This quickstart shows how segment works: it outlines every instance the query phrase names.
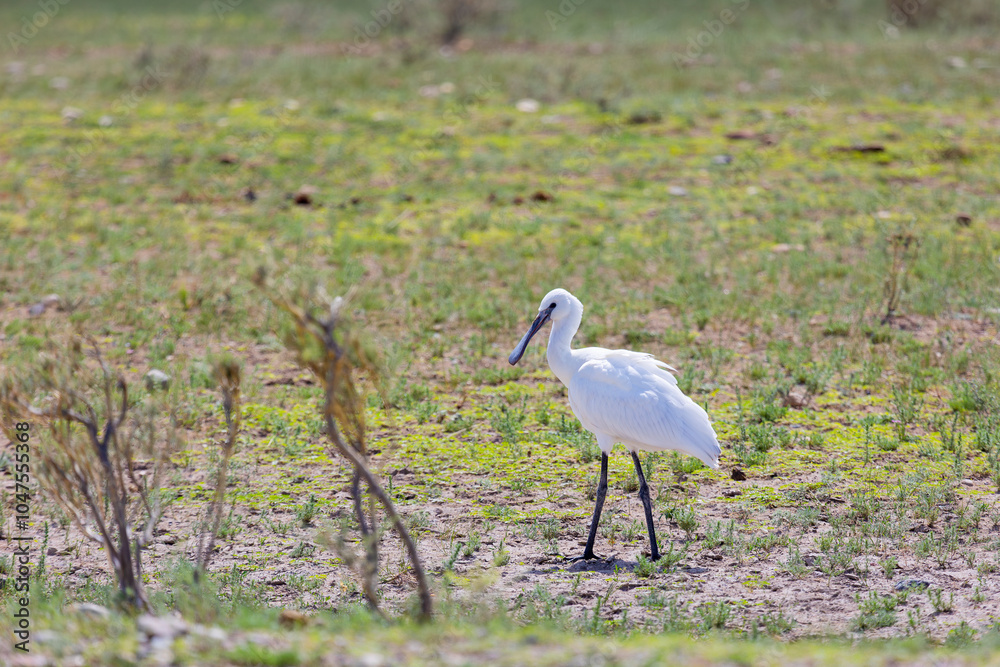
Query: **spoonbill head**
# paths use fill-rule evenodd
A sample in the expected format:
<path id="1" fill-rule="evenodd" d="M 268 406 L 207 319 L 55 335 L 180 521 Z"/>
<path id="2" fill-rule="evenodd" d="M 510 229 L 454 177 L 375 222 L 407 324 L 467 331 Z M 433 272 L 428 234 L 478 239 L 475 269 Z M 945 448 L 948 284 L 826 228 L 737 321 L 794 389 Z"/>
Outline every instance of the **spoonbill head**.
<path id="1" fill-rule="evenodd" d="M 514 365 L 522 358 L 530 341 L 548 322 L 552 322 L 547 349 L 547 360 L 553 372 L 568 389 L 571 408 L 584 427 L 595 435 L 602 454 L 601 472 L 596 501 L 587 544 L 582 559 L 595 559 L 593 548 L 598 524 L 606 494 L 608 455 L 616 443 L 622 443 L 630 451 L 639 481 L 639 496 L 644 508 L 653 561 L 659 558 L 648 487 L 636 452 L 674 450 L 696 457 L 712 468 L 717 468 L 721 449 L 706 412 L 679 389 L 669 366 L 648 354 L 595 347 L 572 349 L 571 343 L 582 321 L 583 304 L 565 289 L 554 289 L 542 299 L 535 319 L 509 357 L 509 363 Z"/>
<path id="2" fill-rule="evenodd" d="M 582 320 L 583 306 L 580 300 L 564 289 L 558 288 L 548 292 L 539 305 L 538 314 L 525 334 L 510 355 L 508 360 L 511 365 L 517 364 L 526 350 L 528 344 L 534 335 L 550 320 L 554 323 L 564 323 L 569 319 L 573 320 L 567 328 L 571 328 L 574 335 Z M 556 330 L 554 324 L 553 332 Z"/>

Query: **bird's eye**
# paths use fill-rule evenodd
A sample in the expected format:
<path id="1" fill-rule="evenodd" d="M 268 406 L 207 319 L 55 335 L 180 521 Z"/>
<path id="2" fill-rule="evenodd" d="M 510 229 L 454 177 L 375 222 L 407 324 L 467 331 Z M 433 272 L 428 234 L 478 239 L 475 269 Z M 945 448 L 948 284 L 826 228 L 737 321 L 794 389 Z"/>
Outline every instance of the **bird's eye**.
<path id="1" fill-rule="evenodd" d="M 556 306 L 557 305 L 556 302 L 552 302 L 549 307 L 554 309 Z"/>

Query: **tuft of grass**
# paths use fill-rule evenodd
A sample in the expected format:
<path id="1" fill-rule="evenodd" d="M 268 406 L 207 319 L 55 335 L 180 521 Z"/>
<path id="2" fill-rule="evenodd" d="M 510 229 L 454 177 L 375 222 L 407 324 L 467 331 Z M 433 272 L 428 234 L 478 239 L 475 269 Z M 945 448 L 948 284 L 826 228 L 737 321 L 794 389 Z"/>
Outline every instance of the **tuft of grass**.
<path id="1" fill-rule="evenodd" d="M 692 539 L 699 526 L 699 521 L 693 507 L 689 506 L 674 512 L 673 516 L 678 525 L 685 533 L 688 539 Z"/>
<path id="2" fill-rule="evenodd" d="M 649 578 L 658 572 L 657 563 L 648 559 L 643 555 L 640 554 L 638 558 L 637 564 L 633 570 L 633 574 L 637 577 L 644 578 Z"/>
<path id="3" fill-rule="evenodd" d="M 470 558 L 480 549 L 482 542 L 482 536 L 476 531 L 472 531 L 467 538 L 462 549 L 462 556 L 466 558 Z"/>
<path id="4" fill-rule="evenodd" d="M 867 598 L 863 598 L 859 595 L 855 597 L 859 605 L 859 615 L 852 620 L 852 628 L 859 631 L 863 631 L 894 626 L 897 621 L 896 609 L 906 598 L 894 595 L 883 596 L 873 591 Z"/>
<path id="5" fill-rule="evenodd" d="M 509 550 L 506 549 L 505 545 L 506 539 L 501 539 L 493 555 L 493 564 L 497 567 L 502 567 L 510 563 L 511 557 Z"/>
<path id="6" fill-rule="evenodd" d="M 892 555 L 884 558 L 880 561 L 880 566 L 884 574 L 887 579 L 892 579 L 897 569 L 899 568 L 897 555 Z"/>
<path id="7" fill-rule="evenodd" d="M 936 613 L 951 613 L 954 609 L 954 593 L 950 592 L 945 597 L 945 592 L 939 588 L 929 588 L 927 592 L 929 600 Z"/>
<path id="8" fill-rule="evenodd" d="M 975 640 L 978 633 L 967 621 L 963 620 L 954 628 L 949 631 L 945 641 L 945 646 L 951 648 L 960 649 L 969 647 Z"/>
<path id="9" fill-rule="evenodd" d="M 315 494 L 311 494 L 306 502 L 300 504 L 296 507 L 295 514 L 297 521 L 304 527 L 312 525 L 313 519 L 317 516 L 319 509 L 319 505 Z"/>
<path id="10" fill-rule="evenodd" d="M 762 628 L 766 634 L 773 636 L 780 636 L 790 631 L 795 625 L 794 619 L 789 618 L 781 611 L 766 613 L 754 620 L 754 625 L 756 629 Z"/>
<path id="11" fill-rule="evenodd" d="M 732 607 L 728 602 L 722 601 L 701 604 L 695 611 L 700 620 L 699 626 L 700 632 L 707 632 L 711 630 L 721 630 L 725 628 L 729 620 L 732 613 Z"/>
<path id="12" fill-rule="evenodd" d="M 752 400 L 750 408 L 750 416 L 753 421 L 764 423 L 775 422 L 783 418 L 787 413 L 788 409 L 783 402 L 783 397 L 780 391 L 776 389 L 766 391 L 758 392 Z"/>

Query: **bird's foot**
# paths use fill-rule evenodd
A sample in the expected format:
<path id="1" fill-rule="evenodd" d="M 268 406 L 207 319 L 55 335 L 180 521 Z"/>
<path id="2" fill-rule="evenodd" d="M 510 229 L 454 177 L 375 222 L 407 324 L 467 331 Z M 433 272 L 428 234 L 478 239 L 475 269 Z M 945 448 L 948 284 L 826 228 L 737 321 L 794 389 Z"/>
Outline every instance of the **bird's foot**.
<path id="1" fill-rule="evenodd" d="M 585 552 L 583 555 L 574 557 L 567 557 L 565 562 L 572 563 L 577 563 L 583 561 L 589 562 L 592 561 L 596 561 L 610 564 L 616 561 L 618 554 L 614 553 L 606 557 L 599 556 L 592 552 Z"/>
<path id="2" fill-rule="evenodd" d="M 604 560 L 591 551 L 590 552 L 586 552 L 582 555 L 574 557 L 567 557 L 567 562 L 571 563 L 575 563 L 581 561 L 600 560 Z"/>

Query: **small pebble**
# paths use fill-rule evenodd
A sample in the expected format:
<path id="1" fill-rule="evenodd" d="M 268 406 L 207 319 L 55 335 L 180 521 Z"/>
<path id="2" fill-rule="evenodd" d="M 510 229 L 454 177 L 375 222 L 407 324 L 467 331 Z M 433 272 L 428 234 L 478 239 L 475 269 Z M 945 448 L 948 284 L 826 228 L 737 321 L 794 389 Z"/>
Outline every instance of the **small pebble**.
<path id="1" fill-rule="evenodd" d="M 926 590 L 931 584 L 927 581 L 916 579 L 907 579 L 896 584 L 894 588 L 896 591 L 919 590 Z"/>
<path id="2" fill-rule="evenodd" d="M 188 630 L 188 625 L 183 619 L 173 616 L 154 616 L 150 614 L 144 614 L 137 619 L 137 627 L 142 633 L 151 638 L 157 637 L 171 639 L 177 636 L 187 634 Z"/>
<path id="3" fill-rule="evenodd" d="M 195 636 L 204 637 L 218 641 L 224 641 L 227 637 L 227 633 L 222 629 L 218 627 L 208 627 L 196 624 L 190 627 L 191 634 Z"/>
<path id="4" fill-rule="evenodd" d="M 38 630 L 32 638 L 40 644 L 49 644 L 57 642 L 63 638 L 58 632 L 47 630 Z"/>
<path id="5" fill-rule="evenodd" d="M 385 664 L 385 660 L 382 655 L 374 653 L 370 653 L 361 657 L 357 663 L 362 667 L 381 667 Z"/>
<path id="6" fill-rule="evenodd" d="M 540 109 L 540 103 L 536 100 L 530 98 L 526 98 L 518 101 L 515 106 L 518 111 L 525 113 L 537 113 Z"/>
<path id="7" fill-rule="evenodd" d="M 169 375 L 157 369 L 152 369 L 145 376 L 145 383 L 148 390 L 151 391 L 158 389 L 169 389 L 171 379 Z"/>

